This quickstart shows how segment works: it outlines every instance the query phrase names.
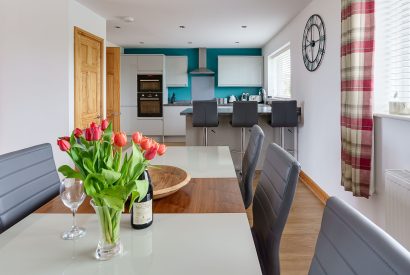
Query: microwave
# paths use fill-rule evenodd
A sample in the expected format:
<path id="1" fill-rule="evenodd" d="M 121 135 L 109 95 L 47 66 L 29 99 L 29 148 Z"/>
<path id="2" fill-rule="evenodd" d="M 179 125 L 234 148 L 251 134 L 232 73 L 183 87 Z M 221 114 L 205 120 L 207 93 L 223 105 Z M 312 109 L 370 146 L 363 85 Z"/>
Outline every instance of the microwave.
<path id="1" fill-rule="evenodd" d="M 137 75 L 137 92 L 140 93 L 154 92 L 155 93 L 162 93 L 162 86 L 163 76 L 161 75 Z"/>

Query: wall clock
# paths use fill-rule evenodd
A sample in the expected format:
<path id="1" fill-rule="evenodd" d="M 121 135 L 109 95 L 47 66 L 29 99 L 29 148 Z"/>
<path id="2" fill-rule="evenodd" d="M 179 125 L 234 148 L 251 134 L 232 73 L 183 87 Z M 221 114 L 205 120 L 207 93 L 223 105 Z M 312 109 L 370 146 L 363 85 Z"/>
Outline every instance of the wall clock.
<path id="1" fill-rule="evenodd" d="M 325 51 L 325 39 L 326 41 L 325 27 L 324 23 L 322 19 L 319 15 L 313 14 L 308 20 L 305 27 L 303 35 L 302 47 L 302 51 L 303 59 L 305 66 L 310 72 L 315 71 L 320 65 L 322 61 Z"/>

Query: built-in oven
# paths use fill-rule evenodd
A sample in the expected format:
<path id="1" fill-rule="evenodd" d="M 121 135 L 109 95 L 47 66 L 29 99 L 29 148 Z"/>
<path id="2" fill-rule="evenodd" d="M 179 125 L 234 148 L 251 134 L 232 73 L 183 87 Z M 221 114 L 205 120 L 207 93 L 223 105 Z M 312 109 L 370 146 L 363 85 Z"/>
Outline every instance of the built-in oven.
<path id="1" fill-rule="evenodd" d="M 137 78 L 138 86 L 137 97 L 138 113 L 138 117 L 163 117 L 163 100 L 162 79 L 162 75 L 138 75 Z"/>
<path id="2" fill-rule="evenodd" d="M 143 93 L 139 93 L 137 94 L 138 106 L 138 117 L 162 117 L 163 115 L 162 94 L 162 93 L 149 92 L 145 92 Z"/>

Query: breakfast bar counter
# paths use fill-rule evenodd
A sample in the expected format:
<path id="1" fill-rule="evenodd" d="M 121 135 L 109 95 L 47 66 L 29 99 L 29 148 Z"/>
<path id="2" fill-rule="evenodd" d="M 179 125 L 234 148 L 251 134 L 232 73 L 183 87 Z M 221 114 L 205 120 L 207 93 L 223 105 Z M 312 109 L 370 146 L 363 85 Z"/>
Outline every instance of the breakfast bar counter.
<path id="1" fill-rule="evenodd" d="M 211 127 L 207 129 L 208 133 L 208 146 L 229 146 L 229 147 L 236 170 L 240 170 L 241 156 L 240 152 L 241 144 L 241 128 L 237 127 L 232 127 L 231 123 L 233 110 L 233 106 L 218 106 L 218 111 L 219 123 L 218 127 Z M 261 127 L 265 134 L 265 138 L 260 158 L 257 165 L 257 169 L 261 170 L 263 165 L 263 161 L 265 158 L 265 152 L 268 145 L 274 142 L 280 144 L 280 132 L 279 128 L 273 128 L 270 126 L 271 112 L 271 106 L 262 104 L 258 104 L 258 125 Z M 186 146 L 199 146 L 204 145 L 204 137 L 203 128 L 192 126 L 193 107 L 188 107 L 179 114 L 186 117 Z M 284 130 L 285 134 L 285 149 L 294 155 L 295 142 L 297 133 L 293 128 L 287 128 Z M 250 128 L 246 131 L 245 138 L 246 145 L 250 136 Z M 298 111 L 300 114 L 300 107 Z"/>

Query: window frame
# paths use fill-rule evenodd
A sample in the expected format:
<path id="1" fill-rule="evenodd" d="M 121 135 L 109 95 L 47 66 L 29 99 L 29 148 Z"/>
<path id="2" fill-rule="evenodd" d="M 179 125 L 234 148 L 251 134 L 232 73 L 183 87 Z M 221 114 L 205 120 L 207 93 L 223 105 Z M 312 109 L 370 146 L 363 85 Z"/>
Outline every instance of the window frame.
<path id="1" fill-rule="evenodd" d="M 272 98 L 284 99 L 288 99 L 292 98 L 292 70 L 291 66 L 292 56 L 291 46 L 290 42 L 288 42 L 268 56 L 268 95 L 274 97 Z M 275 64 L 274 66 L 275 59 L 287 51 L 289 52 L 289 95 L 287 96 L 281 96 L 284 94 L 277 92 L 277 85 L 275 80 L 279 77 L 275 77 L 276 71 Z"/>

